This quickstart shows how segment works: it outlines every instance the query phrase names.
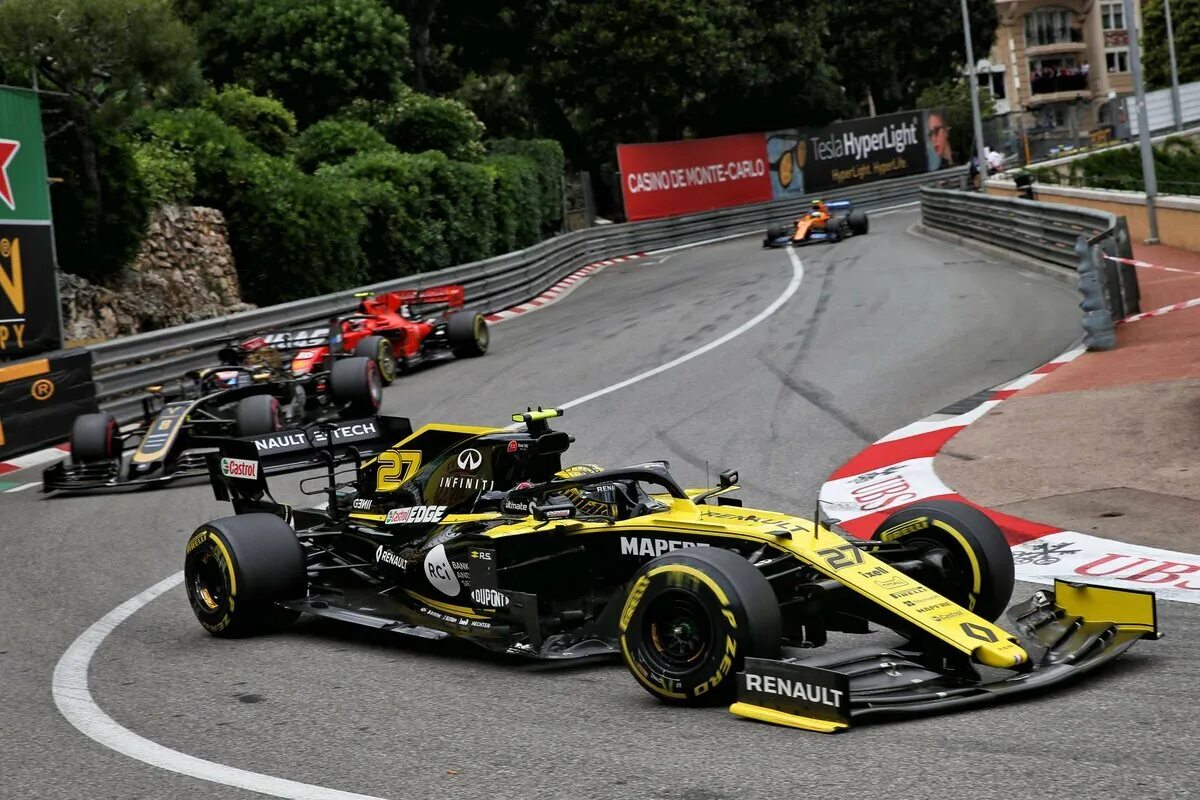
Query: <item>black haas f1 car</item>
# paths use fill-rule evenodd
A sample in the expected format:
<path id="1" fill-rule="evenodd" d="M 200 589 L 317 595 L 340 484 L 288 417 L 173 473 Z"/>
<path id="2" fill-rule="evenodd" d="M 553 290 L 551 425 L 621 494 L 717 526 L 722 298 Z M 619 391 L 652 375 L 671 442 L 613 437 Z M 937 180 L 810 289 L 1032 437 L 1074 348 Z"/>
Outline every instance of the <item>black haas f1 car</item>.
<path id="1" fill-rule="evenodd" d="M 461 358 L 480 356 L 487 352 L 490 336 L 487 323 L 482 314 L 464 310 L 465 290 L 460 284 L 428 288 L 381 293 L 359 292 L 360 303 L 356 313 L 333 319 L 329 325 L 268 333 L 246 339 L 235 346 L 238 352 L 248 354 L 264 347 L 274 348 L 287 355 L 292 375 L 298 379 L 320 376 L 333 358 L 343 353 L 376 359 L 385 385 L 390 385 L 398 374 L 444 354 Z"/>
<path id="2" fill-rule="evenodd" d="M 189 371 L 171 386 L 149 386 L 142 401 L 142 420 L 131 430 L 122 431 L 114 417 L 107 413 L 83 414 L 74 420 L 70 437 L 70 458 L 47 467 L 43 476 L 43 491 L 74 491 L 160 484 L 185 477 L 206 475 L 205 458 L 222 438 L 270 433 L 299 423 L 376 414 L 382 402 L 382 379 L 378 364 L 372 358 L 350 357 L 331 362 L 315 389 L 293 378 L 281 364 L 279 352 L 262 347 L 241 363 Z"/>
<path id="3" fill-rule="evenodd" d="M 203 523 L 187 540 L 184 562 L 186 594 L 200 624 L 214 636 L 235 637 L 269 631 L 311 614 L 423 639 L 464 638 L 492 651 L 546 660 L 618 654 L 645 690 L 668 704 L 729 703 L 735 715 L 814 731 L 835 732 L 854 722 L 931 713 L 994 702 L 1071 680 L 1116 657 L 1142 638 L 1157 638 L 1154 594 L 1062 582 L 1013 607 L 1007 628 L 997 624 L 1015 587 L 1012 554 L 996 524 L 971 505 L 932 500 L 897 511 L 866 542 L 842 536 L 837 528 L 774 511 L 748 509 L 727 495 L 738 488 L 736 472 L 724 472 L 717 488 L 683 489 L 661 461 L 610 469 L 589 465 L 561 468 L 572 437 L 548 427 L 557 410 L 514 415 L 522 430 L 430 424 L 414 432 L 406 419 L 382 417 L 281 436 L 224 442 L 209 464 L 216 498 L 232 501 L 236 515 Z M 320 465 L 327 471 L 300 484 L 327 501 L 325 509 L 291 508 L 272 499 L 265 476 Z M 819 648 L 833 632 L 865 634 L 876 625 L 903 635 L 899 646 Z M 338 481 L 351 463 L 352 480 Z"/>
<path id="4" fill-rule="evenodd" d="M 764 247 L 802 246 L 816 242 L 837 242 L 855 235 L 866 235 L 869 230 L 869 220 L 866 212 L 860 209 L 854 209 L 851 201 L 838 201 L 828 202 L 813 200 L 809 212 L 797 218 L 791 225 L 773 224 L 769 226 L 763 243 Z"/>

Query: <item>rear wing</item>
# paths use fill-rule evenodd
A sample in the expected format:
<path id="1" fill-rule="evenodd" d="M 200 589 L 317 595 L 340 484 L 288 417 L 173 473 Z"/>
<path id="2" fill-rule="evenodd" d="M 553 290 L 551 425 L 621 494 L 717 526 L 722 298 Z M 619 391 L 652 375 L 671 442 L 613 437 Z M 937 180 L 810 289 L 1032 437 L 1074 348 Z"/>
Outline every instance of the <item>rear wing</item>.
<path id="1" fill-rule="evenodd" d="M 463 308 L 465 301 L 465 288 L 460 285 L 448 285 L 415 290 L 400 290 L 378 294 L 366 292 L 355 294 L 361 298 L 359 311 L 365 314 L 398 313 L 403 306 L 418 306 L 427 311 Z"/>
<path id="2" fill-rule="evenodd" d="M 213 442 L 219 451 L 208 456 L 208 471 L 216 499 L 223 501 L 256 500 L 267 493 L 266 476 L 325 468 L 331 476 L 336 467 L 371 457 L 411 435 L 412 427 L 408 418 L 378 416 L 361 419 L 322 423 L 249 437 L 220 439 Z"/>
<path id="3" fill-rule="evenodd" d="M 841 210 L 848 211 L 853 208 L 853 202 L 849 200 L 841 200 L 837 201 L 831 201 L 824 203 L 829 210 Z"/>

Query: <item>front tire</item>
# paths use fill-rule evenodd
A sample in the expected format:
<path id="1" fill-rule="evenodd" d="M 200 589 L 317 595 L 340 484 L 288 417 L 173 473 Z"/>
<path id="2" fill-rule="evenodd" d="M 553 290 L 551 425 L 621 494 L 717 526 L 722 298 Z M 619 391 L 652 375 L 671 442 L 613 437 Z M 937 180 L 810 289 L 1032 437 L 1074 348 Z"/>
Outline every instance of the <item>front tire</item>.
<path id="1" fill-rule="evenodd" d="M 733 551 L 712 547 L 677 551 L 646 563 L 635 576 L 620 618 L 619 631 L 620 646 L 626 666 L 648 692 L 666 703 L 681 705 L 709 705 L 730 702 L 736 690 L 736 676 L 746 657 L 778 658 L 781 639 L 781 614 L 777 599 L 766 579 L 754 566 Z"/>
<path id="2" fill-rule="evenodd" d="M 450 316 L 446 330 L 447 341 L 456 357 L 460 358 L 481 356 L 486 353 L 490 342 L 490 334 L 486 320 L 481 313 L 459 312 Z"/>
<path id="3" fill-rule="evenodd" d="M 381 336 L 368 336 L 360 340 L 356 345 L 354 351 L 354 356 L 372 358 L 378 364 L 383 386 L 390 386 L 396 379 L 398 372 L 398 366 L 391 342 Z"/>
<path id="4" fill-rule="evenodd" d="M 378 412 L 382 402 L 382 379 L 378 365 L 373 358 L 353 357 L 337 360 L 333 363 L 330 375 L 330 388 L 334 401 L 345 406 L 344 414 L 352 417 L 373 416 Z"/>
<path id="5" fill-rule="evenodd" d="M 74 420 L 69 440 L 72 463 L 83 464 L 112 460 L 119 457 L 122 451 L 121 442 L 116 421 L 110 414 L 104 413 L 82 414 Z"/>
<path id="6" fill-rule="evenodd" d="M 224 638 L 235 638 L 278 630 L 295 621 L 299 612 L 280 608 L 275 603 L 304 597 L 306 580 L 305 561 L 302 547 L 292 528 L 280 518 L 270 514 L 256 513 L 218 519 L 200 526 L 188 541 L 185 553 L 184 578 L 189 602 L 197 619 L 210 634 Z"/>
<path id="7" fill-rule="evenodd" d="M 930 583 L 930 587 L 987 620 L 995 622 L 1006 609 L 1014 590 L 1015 570 L 1011 549 L 1001 529 L 985 514 L 973 506 L 951 500 L 929 500 L 906 507 L 888 516 L 871 537 L 876 540 L 900 542 L 926 552 L 941 547 L 947 554 L 946 567 L 939 581 Z"/>
<path id="8" fill-rule="evenodd" d="M 241 437 L 255 436 L 275 432 L 281 429 L 280 416 L 280 405 L 278 399 L 270 395 L 254 395 L 240 400 L 237 405 L 235 422 L 237 435 Z"/>
<path id="9" fill-rule="evenodd" d="M 869 231 L 869 220 L 866 212 L 860 209 L 855 209 L 850 211 L 848 217 L 848 221 L 850 229 L 854 235 L 866 235 Z"/>

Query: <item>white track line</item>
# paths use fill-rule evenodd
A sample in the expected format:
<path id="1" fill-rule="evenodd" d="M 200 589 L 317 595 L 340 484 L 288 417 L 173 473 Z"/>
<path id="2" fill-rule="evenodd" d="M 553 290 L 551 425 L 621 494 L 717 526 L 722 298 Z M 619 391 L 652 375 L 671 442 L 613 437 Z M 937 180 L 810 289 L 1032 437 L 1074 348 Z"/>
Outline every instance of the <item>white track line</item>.
<path id="1" fill-rule="evenodd" d="M 793 248 L 784 248 L 793 266 L 792 278 L 783 293 L 757 315 L 731 331 L 711 342 L 671 361 L 624 380 L 562 404 L 561 408 L 568 409 L 601 397 L 662 373 L 707 353 L 750 330 L 771 316 L 791 298 L 800 287 L 804 273 L 802 262 Z"/>
<path id="2" fill-rule="evenodd" d="M 75 728 L 102 745 L 141 762 L 169 771 L 258 793 L 297 800 L 381 800 L 380 798 L 297 782 L 240 769 L 202 759 L 170 749 L 130 731 L 113 720 L 96 703 L 88 687 L 89 664 L 100 645 L 122 622 L 153 600 L 181 583 L 184 573 L 180 571 L 152 586 L 109 612 L 77 638 L 59 660 L 53 675 L 52 694 L 59 711 Z"/>
<path id="3" fill-rule="evenodd" d="M 29 483 L 4 490 L 5 493 L 14 493 L 23 491 L 41 486 L 41 481 Z"/>
<path id="4" fill-rule="evenodd" d="M 181 583 L 184 573 L 178 572 L 152 586 L 109 612 L 80 635 L 61 657 L 55 668 L 52 683 L 52 694 L 58 710 L 76 729 L 103 746 L 151 766 L 210 782 L 293 800 L 382 800 L 377 797 L 352 793 L 249 771 L 202 759 L 168 748 L 139 735 L 117 723 L 97 705 L 87 685 L 90 662 L 107 637 L 123 622 L 153 600 Z M 802 262 L 794 250 L 787 247 L 786 252 L 792 266 L 792 278 L 782 294 L 756 316 L 717 339 L 665 364 L 563 404 L 562 408 L 571 408 L 657 375 L 707 353 L 756 327 L 781 308 L 799 290 L 804 274 Z"/>

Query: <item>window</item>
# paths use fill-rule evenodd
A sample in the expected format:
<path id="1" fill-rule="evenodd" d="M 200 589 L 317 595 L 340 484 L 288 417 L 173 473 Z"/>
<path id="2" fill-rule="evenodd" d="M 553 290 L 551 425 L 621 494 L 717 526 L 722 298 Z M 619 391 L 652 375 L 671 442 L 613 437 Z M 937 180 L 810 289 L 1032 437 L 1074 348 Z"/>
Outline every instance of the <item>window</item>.
<path id="1" fill-rule="evenodd" d="M 1032 47 L 1066 43 L 1077 43 L 1083 41 L 1082 30 L 1075 25 L 1075 14 L 1070 10 L 1052 7 L 1039 9 L 1025 16 L 1024 21 L 1026 47 Z"/>
<path id="2" fill-rule="evenodd" d="M 1102 27 L 1105 31 L 1126 29 L 1124 17 L 1124 9 L 1123 2 L 1101 2 L 1101 15 Z"/>
<path id="3" fill-rule="evenodd" d="M 1114 49 L 1106 50 L 1106 60 L 1108 73 L 1129 73 L 1129 52 L 1127 48 Z"/>

